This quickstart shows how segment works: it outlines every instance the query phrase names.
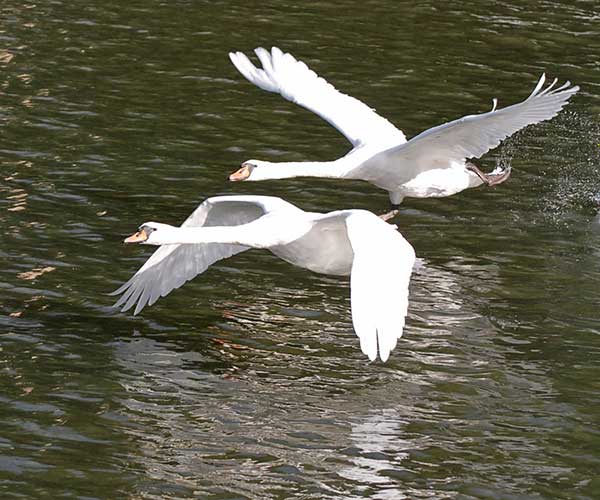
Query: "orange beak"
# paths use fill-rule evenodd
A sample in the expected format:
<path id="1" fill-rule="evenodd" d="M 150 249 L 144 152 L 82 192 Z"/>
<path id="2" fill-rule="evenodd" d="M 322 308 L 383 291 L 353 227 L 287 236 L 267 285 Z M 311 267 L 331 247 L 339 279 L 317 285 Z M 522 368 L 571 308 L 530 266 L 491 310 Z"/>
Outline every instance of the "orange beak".
<path id="1" fill-rule="evenodd" d="M 149 236 L 145 231 L 146 230 L 142 229 L 141 230 L 128 237 L 124 239 L 124 243 L 141 243 L 147 240 Z"/>
<path id="2" fill-rule="evenodd" d="M 242 166 L 241 168 L 231 174 L 230 173 L 229 180 L 232 181 L 242 181 L 246 179 L 250 176 L 250 169 L 246 166 Z"/>

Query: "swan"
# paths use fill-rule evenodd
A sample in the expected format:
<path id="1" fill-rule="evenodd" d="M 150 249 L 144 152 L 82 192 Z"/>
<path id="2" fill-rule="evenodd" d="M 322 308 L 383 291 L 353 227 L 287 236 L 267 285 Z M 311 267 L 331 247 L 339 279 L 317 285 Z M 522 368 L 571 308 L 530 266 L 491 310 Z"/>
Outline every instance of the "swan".
<path id="1" fill-rule="evenodd" d="M 313 177 L 359 179 L 367 181 L 389 192 L 392 209 L 388 217 L 396 214 L 400 204 L 405 197 L 444 197 L 484 184 L 491 186 L 504 182 L 510 175 L 510 167 L 498 168 L 487 174 L 467 160 L 479 157 L 522 128 L 554 117 L 580 88 L 567 82 L 554 90 L 557 78 L 544 89 L 545 73 L 541 76 L 532 93 L 522 102 L 497 110 L 497 100 L 493 98 L 493 109 L 486 113 L 467 116 L 429 129 L 407 141 L 404 133 L 361 101 L 337 91 L 332 85 L 290 54 L 273 47 L 270 53 L 263 48 L 254 49 L 263 68 L 257 68 L 243 52 L 229 52 L 230 61 L 246 79 L 263 90 L 280 94 L 284 98 L 315 113 L 341 132 L 354 146 L 346 155 L 334 161 L 318 162 L 273 162 L 257 160 L 247 160 L 228 177 L 232 181 L 254 181 L 304 176 Z"/>
<path id="2" fill-rule="evenodd" d="M 402 334 L 408 305 L 408 287 L 415 259 L 414 249 L 395 228 L 369 211 L 361 210 L 340 210 L 325 214 L 306 212 L 280 198 L 267 196 L 234 195 L 209 198 L 199 205 L 180 227 L 154 222 L 147 222 L 141 225 L 138 231 L 123 242 L 160 246 L 131 279 L 111 294 L 122 294 L 114 306 L 126 311 L 135 305 L 134 315 L 204 271 L 213 263 L 252 248 L 266 249 L 285 261 L 318 273 L 337 275 L 350 275 L 352 322 L 362 350 L 373 362 L 378 355 L 385 362 Z"/>

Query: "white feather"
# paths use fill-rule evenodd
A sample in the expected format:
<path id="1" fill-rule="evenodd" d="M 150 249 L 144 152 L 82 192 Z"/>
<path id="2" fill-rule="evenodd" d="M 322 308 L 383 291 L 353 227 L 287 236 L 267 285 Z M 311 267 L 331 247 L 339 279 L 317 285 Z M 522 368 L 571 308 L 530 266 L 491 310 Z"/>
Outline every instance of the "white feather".
<path id="1" fill-rule="evenodd" d="M 291 54 L 283 52 L 274 46 L 270 53 L 262 47 L 255 50 L 263 69 L 256 68 L 243 52 L 233 52 L 229 54 L 231 61 L 242 75 L 253 84 L 266 91 L 278 93 L 284 98 L 317 114 L 341 132 L 355 147 L 368 143 L 400 143 L 406 140 L 404 134 L 387 120 L 379 115 L 372 109 L 357 99 L 342 93 L 324 79 L 320 77 L 304 63 L 295 59 Z"/>
<path id="2" fill-rule="evenodd" d="M 346 219 L 348 234 L 354 253 L 351 277 L 351 303 L 354 328 L 359 337 L 362 351 L 373 361 L 379 353 L 381 360 L 385 362 L 396 345 L 397 339 L 402 336 L 408 306 L 409 282 L 415 260 L 415 254 L 411 245 L 390 225 L 370 213 L 357 211 Z"/>
<path id="3" fill-rule="evenodd" d="M 387 184 L 392 191 L 394 186 L 401 186 L 432 167 L 447 168 L 462 164 L 469 158 L 478 158 L 499 144 L 503 140 L 526 126 L 553 118 L 567 103 L 570 97 L 580 89 L 576 86 L 568 88 L 569 82 L 558 89 L 541 91 L 546 76 L 542 75 L 532 94 L 526 99 L 518 104 L 476 115 L 470 115 L 427 130 L 406 142 L 374 155 L 354 171 L 349 172 L 348 177 L 356 178 L 377 177 L 381 184 Z"/>
<path id="4" fill-rule="evenodd" d="M 543 73 L 529 97 L 520 103 L 498 110 L 495 98 L 491 112 L 461 118 L 425 131 L 407 142 L 403 133 L 359 100 L 341 93 L 301 62 L 275 47 L 269 52 L 261 48 L 255 49 L 263 69 L 256 68 L 242 52 L 230 53 L 230 59 L 243 76 L 262 89 L 280 94 L 285 98 L 316 113 L 342 132 L 354 146 L 350 152 L 337 160 L 325 162 L 292 162 L 280 163 L 253 160 L 258 167 L 246 180 L 265 180 L 307 176 L 312 177 L 344 178 L 365 180 L 388 191 L 392 204 L 398 204 L 406 197 L 439 197 L 452 195 L 465 189 L 481 185 L 484 181 L 467 167 L 466 159 L 480 157 L 510 135 L 525 127 L 554 117 L 579 89 L 568 82 L 555 89 L 556 79 L 543 90 L 546 78 Z M 448 175 L 441 174 L 444 169 Z"/>
<path id="5" fill-rule="evenodd" d="M 115 305 L 124 311 L 136 305 L 134 314 L 138 314 L 145 306 L 154 304 L 158 298 L 163 297 L 204 271 L 212 264 L 248 249 L 248 246 L 218 243 L 200 243 L 187 245 L 166 245 L 160 246 L 130 280 L 112 293 L 112 295 L 123 294 Z M 244 224 L 257 219 L 269 211 L 277 209 L 283 210 L 295 207 L 278 198 L 250 196 L 223 196 L 206 199 L 183 223 L 182 228 L 223 226 Z"/>
<path id="6" fill-rule="evenodd" d="M 351 275 L 351 300 L 353 324 L 360 339 L 361 348 L 373 361 L 378 353 L 383 361 L 387 360 L 402 333 L 408 304 L 408 285 L 414 261 L 414 250 L 396 229 L 371 213 L 361 210 L 344 210 L 323 214 L 305 212 L 278 198 L 262 196 L 225 196 L 208 199 L 178 228 L 164 224 L 145 223 L 156 228 L 147 240 L 149 244 L 162 245 L 130 280 L 112 294 L 123 294 L 114 306 L 127 310 L 135 305 L 135 314 L 204 271 L 213 263 L 250 248 L 264 248 L 286 261 L 316 272 L 339 275 Z"/>

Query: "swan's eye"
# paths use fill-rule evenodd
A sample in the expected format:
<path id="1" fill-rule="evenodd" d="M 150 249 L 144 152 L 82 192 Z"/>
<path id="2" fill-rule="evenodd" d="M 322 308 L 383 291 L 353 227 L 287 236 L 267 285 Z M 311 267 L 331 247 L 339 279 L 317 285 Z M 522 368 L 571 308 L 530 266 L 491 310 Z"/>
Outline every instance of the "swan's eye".
<path id="1" fill-rule="evenodd" d="M 139 231 L 143 231 L 149 236 L 152 232 L 156 230 L 157 228 L 152 227 L 148 225 L 143 225 L 139 227 Z"/>

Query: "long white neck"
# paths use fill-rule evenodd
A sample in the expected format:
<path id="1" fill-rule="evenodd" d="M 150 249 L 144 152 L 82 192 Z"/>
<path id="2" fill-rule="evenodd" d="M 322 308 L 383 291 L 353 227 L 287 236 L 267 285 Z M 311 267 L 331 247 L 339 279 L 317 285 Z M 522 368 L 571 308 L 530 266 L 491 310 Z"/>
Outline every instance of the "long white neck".
<path id="1" fill-rule="evenodd" d="M 295 212 L 291 212 L 282 217 L 274 217 L 264 216 L 250 223 L 232 226 L 196 227 L 179 227 L 167 226 L 159 229 L 151 234 L 147 244 L 159 245 L 211 243 L 241 245 L 256 248 L 266 248 L 289 243 L 307 232 L 311 227 L 310 219 L 304 216 L 299 217 Z"/>
<path id="2" fill-rule="evenodd" d="M 251 181 L 256 181 L 272 179 L 281 179 L 297 177 L 341 178 L 347 170 L 347 166 L 344 157 L 334 161 L 316 162 L 276 162 L 260 161 L 248 180 Z"/>

